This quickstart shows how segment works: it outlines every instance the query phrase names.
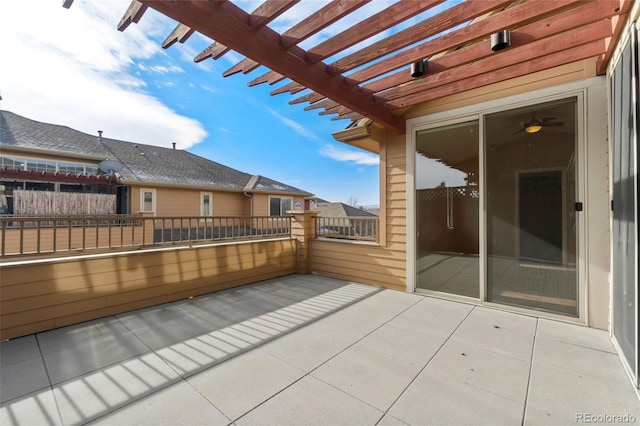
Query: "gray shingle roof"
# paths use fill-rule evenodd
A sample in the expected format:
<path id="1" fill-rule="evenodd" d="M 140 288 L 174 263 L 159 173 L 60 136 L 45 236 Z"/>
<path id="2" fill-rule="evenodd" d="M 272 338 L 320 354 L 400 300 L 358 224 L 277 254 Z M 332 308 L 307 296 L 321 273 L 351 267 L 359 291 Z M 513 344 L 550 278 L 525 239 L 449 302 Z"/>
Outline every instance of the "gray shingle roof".
<path id="1" fill-rule="evenodd" d="M 341 202 L 318 202 L 317 206 L 312 209 L 321 212 L 317 215 L 320 217 L 375 217 L 377 216 L 364 210 L 359 209 L 346 204 Z"/>
<path id="2" fill-rule="evenodd" d="M 252 190 L 260 192 L 279 193 L 298 193 L 303 194 L 304 192 L 305 196 L 313 195 L 312 194 L 297 188 L 268 178 L 263 176 L 258 176 L 254 184 L 251 189 Z"/>
<path id="3" fill-rule="evenodd" d="M 119 173 L 125 183 L 130 182 L 181 185 L 237 191 L 252 191 L 285 193 L 305 196 L 311 194 L 296 188 L 258 175 L 254 188 L 245 188 L 251 179 L 251 175 L 185 151 L 140 144 L 102 137 L 100 142 L 97 135 L 91 135 L 63 126 L 35 121 L 7 111 L 0 111 L 0 145 L 27 148 L 34 148 L 73 155 L 88 155 L 120 161 L 124 167 Z"/>

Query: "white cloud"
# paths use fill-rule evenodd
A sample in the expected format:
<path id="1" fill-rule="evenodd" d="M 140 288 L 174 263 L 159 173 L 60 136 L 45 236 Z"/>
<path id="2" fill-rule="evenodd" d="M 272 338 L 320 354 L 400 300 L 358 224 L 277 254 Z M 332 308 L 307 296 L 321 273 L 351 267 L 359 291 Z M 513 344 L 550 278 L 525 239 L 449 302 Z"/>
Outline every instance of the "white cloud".
<path id="1" fill-rule="evenodd" d="M 201 85 L 200 87 L 204 90 L 209 92 L 212 93 L 218 93 L 221 91 L 217 89 L 209 86 L 207 85 Z"/>
<path id="2" fill-rule="evenodd" d="M 271 108 L 267 108 L 268 111 L 277 118 L 284 124 L 292 129 L 297 133 L 307 138 L 319 141 L 322 139 L 316 135 L 316 134 L 307 128 L 302 124 L 294 120 L 288 118 L 282 115 Z"/>
<path id="3" fill-rule="evenodd" d="M 145 91 L 146 83 L 137 76 L 137 63 L 167 56 L 154 36 L 162 37 L 172 30 L 173 23 L 150 10 L 138 24 L 133 24 L 123 33 L 115 29 L 130 0 L 101 1 L 93 2 L 76 0 L 69 10 L 61 8 L 61 2 L 46 0 L 30 0 L 19 2 L 0 2 L 2 53 L 3 64 L 0 68 L 0 88 L 3 97 L 2 108 L 36 120 L 65 125 L 89 133 L 102 129 L 106 137 L 169 147 L 174 141 L 182 150 L 202 141 L 206 136 L 206 131 L 198 121 L 178 114 Z M 170 67 L 166 67 L 166 72 L 180 72 Z M 164 72 L 163 67 L 156 67 L 155 72 Z"/>
<path id="4" fill-rule="evenodd" d="M 342 162 L 350 162 L 358 165 L 373 166 L 379 164 L 379 157 L 371 153 L 360 151 L 351 150 L 343 147 L 336 147 L 336 146 L 327 144 L 318 151 L 320 155 Z"/>
<path id="5" fill-rule="evenodd" d="M 147 66 L 143 64 L 139 63 L 138 68 L 144 71 L 149 72 L 160 74 L 177 73 L 184 73 L 185 71 L 181 67 L 174 65 L 165 66 L 157 65 Z"/>

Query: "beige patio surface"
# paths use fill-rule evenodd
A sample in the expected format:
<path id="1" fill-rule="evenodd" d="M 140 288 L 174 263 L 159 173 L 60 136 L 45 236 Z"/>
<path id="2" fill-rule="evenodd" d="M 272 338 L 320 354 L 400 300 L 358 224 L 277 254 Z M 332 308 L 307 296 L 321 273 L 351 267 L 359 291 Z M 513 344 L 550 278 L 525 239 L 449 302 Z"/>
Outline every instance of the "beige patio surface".
<path id="1" fill-rule="evenodd" d="M 0 344 L 0 425 L 13 424 L 237 424 L 417 425 L 432 424 L 582 424 L 602 420 L 640 423 L 640 403 L 607 333 L 586 327 L 389 290 L 312 275 L 293 275 L 24 337 Z"/>

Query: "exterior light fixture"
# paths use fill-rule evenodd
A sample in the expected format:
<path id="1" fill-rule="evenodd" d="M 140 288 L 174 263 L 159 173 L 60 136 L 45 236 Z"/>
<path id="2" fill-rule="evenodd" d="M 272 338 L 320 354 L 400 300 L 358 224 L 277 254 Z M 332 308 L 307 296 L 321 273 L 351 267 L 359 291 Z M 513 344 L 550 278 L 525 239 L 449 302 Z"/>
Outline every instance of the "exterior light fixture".
<path id="1" fill-rule="evenodd" d="M 415 78 L 420 77 L 427 73 L 427 61 L 426 59 L 424 60 L 420 60 L 413 63 L 412 62 L 411 69 L 411 77 Z"/>
<path id="2" fill-rule="evenodd" d="M 534 119 L 524 124 L 524 129 L 526 133 L 535 133 L 539 132 L 542 128 L 543 127 L 542 122 Z"/>
<path id="3" fill-rule="evenodd" d="M 502 50 L 511 45 L 511 39 L 509 30 L 502 30 L 502 31 L 495 33 L 491 35 L 491 49 L 494 51 L 498 51 Z"/>

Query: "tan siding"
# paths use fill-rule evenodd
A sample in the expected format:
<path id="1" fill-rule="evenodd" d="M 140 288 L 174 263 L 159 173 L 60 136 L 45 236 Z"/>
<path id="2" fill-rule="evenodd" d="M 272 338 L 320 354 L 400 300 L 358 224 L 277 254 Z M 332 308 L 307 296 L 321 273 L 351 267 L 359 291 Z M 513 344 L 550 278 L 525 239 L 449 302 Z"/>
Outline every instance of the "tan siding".
<path id="1" fill-rule="evenodd" d="M 406 291 L 406 169 L 405 136 L 387 132 L 387 139 L 381 143 L 381 166 L 384 170 L 381 186 L 381 213 L 380 220 L 384 221 L 384 227 L 380 226 L 386 238 L 381 246 L 354 244 L 317 240 L 312 241 L 312 270 L 318 274 L 375 285 L 402 291 Z"/>
<path id="2" fill-rule="evenodd" d="M 253 216 L 269 216 L 269 208 L 268 195 L 264 194 L 253 194 Z"/>
<path id="3" fill-rule="evenodd" d="M 250 205 L 251 201 L 250 198 L 241 193 L 219 192 L 214 192 L 212 197 L 213 215 L 216 216 L 250 216 Z"/>
<path id="4" fill-rule="evenodd" d="M 230 192 L 205 189 L 180 188 L 152 186 L 132 186 L 131 191 L 131 213 L 135 214 L 140 212 L 140 195 L 141 189 L 154 189 L 156 192 L 156 216 L 200 216 L 201 193 L 212 193 L 212 204 L 213 208 L 212 212 L 214 216 L 245 216 L 250 215 L 250 199 L 240 192 Z"/>
<path id="5" fill-rule="evenodd" d="M 0 340 L 19 336 L 94 318 L 205 293 L 261 280 L 294 273 L 296 269 L 296 244 L 294 240 L 274 240 L 248 243 L 129 253 L 103 258 L 90 258 L 62 259 L 35 264 L 18 265 L 6 264 L 0 266 Z"/>
<path id="6" fill-rule="evenodd" d="M 406 175 L 404 174 L 397 174 L 392 177 L 390 177 L 387 181 L 387 185 L 388 189 L 391 185 L 400 184 L 406 184 Z"/>
<path id="7" fill-rule="evenodd" d="M 396 253 L 385 248 L 362 244 L 355 244 L 318 240 L 312 240 L 311 245 L 312 254 L 311 261 L 311 267 L 315 273 L 335 278 L 365 283 L 398 290 L 404 290 L 405 286 L 404 275 L 405 264 L 404 255 Z"/>
<path id="8" fill-rule="evenodd" d="M 156 188 L 156 216 L 200 216 L 200 191 L 196 190 L 191 190 L 179 188 Z M 215 208 L 215 198 L 214 200 L 214 210 Z"/>

